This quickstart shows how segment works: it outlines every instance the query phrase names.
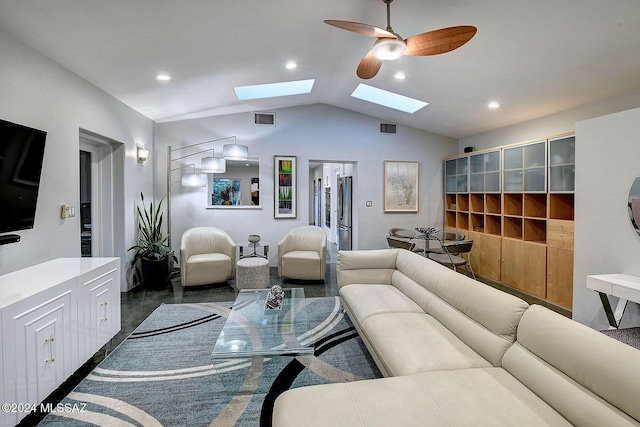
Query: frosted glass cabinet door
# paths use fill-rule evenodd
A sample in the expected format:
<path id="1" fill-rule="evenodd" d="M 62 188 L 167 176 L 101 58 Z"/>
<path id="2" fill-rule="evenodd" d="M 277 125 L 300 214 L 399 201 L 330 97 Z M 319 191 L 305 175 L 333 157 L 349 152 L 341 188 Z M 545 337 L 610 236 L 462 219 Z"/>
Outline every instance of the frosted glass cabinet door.
<path id="1" fill-rule="evenodd" d="M 500 149 L 494 151 L 469 155 L 470 181 L 470 192 L 474 193 L 491 192 L 500 192 Z"/>
<path id="2" fill-rule="evenodd" d="M 445 193 L 455 193 L 456 191 L 457 180 L 456 179 L 456 159 L 450 160 L 445 160 Z"/>
<path id="3" fill-rule="evenodd" d="M 468 192 L 468 183 L 469 179 L 468 172 L 468 164 L 469 160 L 467 156 L 455 159 L 445 160 L 445 193 L 464 193 Z"/>
<path id="4" fill-rule="evenodd" d="M 487 172 L 485 175 L 485 182 L 484 184 L 485 192 L 500 192 L 500 172 L 496 171 L 497 172 Z"/>
<path id="5" fill-rule="evenodd" d="M 504 182 L 503 187 L 505 192 L 546 192 L 546 141 L 541 141 L 520 146 L 505 148 L 503 151 L 503 166 L 504 170 L 503 177 Z"/>
<path id="6" fill-rule="evenodd" d="M 520 170 L 516 170 L 504 171 L 504 182 L 503 184 L 505 192 L 520 192 L 524 191 L 524 185 L 523 172 L 520 168 Z"/>
<path id="7" fill-rule="evenodd" d="M 570 136 L 551 140 L 549 142 L 549 192 L 575 192 L 575 136 Z"/>
<path id="8" fill-rule="evenodd" d="M 500 151 L 496 150 L 485 154 L 485 160 L 486 162 L 485 171 L 490 172 L 496 172 L 500 171 Z"/>
<path id="9" fill-rule="evenodd" d="M 475 193 L 479 193 L 484 192 L 484 173 L 471 173 L 470 176 L 470 183 L 469 181 L 470 188 L 470 192 Z"/>
<path id="10" fill-rule="evenodd" d="M 546 152 L 545 141 L 538 142 L 524 146 L 524 159 L 523 164 L 525 169 L 529 168 L 542 167 L 546 167 Z"/>
<path id="11" fill-rule="evenodd" d="M 503 167 L 505 171 L 510 170 L 521 170 L 523 167 L 523 147 L 519 146 L 517 147 L 505 148 L 503 152 Z"/>

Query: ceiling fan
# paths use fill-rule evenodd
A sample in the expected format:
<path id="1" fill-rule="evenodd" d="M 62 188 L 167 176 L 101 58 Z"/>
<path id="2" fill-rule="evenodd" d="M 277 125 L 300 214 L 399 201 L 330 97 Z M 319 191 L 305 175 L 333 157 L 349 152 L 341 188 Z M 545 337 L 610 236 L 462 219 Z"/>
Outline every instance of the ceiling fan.
<path id="1" fill-rule="evenodd" d="M 379 71 L 384 60 L 394 60 L 404 55 L 417 56 L 425 56 L 441 54 L 457 49 L 469 41 L 477 33 L 477 28 L 473 26 L 459 26 L 444 28 L 423 33 L 404 39 L 392 29 L 390 22 L 390 5 L 393 0 L 382 0 L 387 6 L 387 28 L 383 29 L 372 25 L 349 21 L 335 20 L 324 20 L 324 22 L 335 27 L 378 39 L 374 44 L 372 49 L 365 55 L 358 65 L 357 72 L 358 77 L 365 79 L 373 78 Z"/>

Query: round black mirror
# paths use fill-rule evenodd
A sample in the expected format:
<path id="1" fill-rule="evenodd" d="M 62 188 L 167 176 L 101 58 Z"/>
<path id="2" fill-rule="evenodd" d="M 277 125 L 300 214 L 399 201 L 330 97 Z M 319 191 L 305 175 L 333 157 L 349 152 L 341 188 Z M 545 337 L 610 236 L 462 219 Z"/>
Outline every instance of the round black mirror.
<path id="1" fill-rule="evenodd" d="M 634 181 L 632 185 L 629 193 L 628 206 L 628 211 L 631 222 L 639 236 L 640 234 L 640 177 L 637 177 Z"/>

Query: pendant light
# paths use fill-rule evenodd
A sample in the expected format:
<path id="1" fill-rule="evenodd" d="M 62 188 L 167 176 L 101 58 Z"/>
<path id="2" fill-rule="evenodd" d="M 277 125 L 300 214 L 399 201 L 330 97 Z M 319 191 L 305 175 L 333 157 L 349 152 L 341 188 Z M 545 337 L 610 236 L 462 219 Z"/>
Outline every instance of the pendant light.
<path id="1" fill-rule="evenodd" d="M 223 147 L 223 155 L 224 159 L 231 160 L 247 160 L 249 155 L 248 147 L 244 145 L 237 144 L 234 136 L 234 144 L 225 144 Z"/>
<path id="2" fill-rule="evenodd" d="M 193 167 L 193 172 L 189 173 L 185 172 L 181 174 L 181 186 L 189 188 L 201 187 L 205 187 L 207 183 L 207 175 L 203 173 L 196 173 L 195 164 L 191 164 L 187 165 L 176 169 L 181 169 L 189 167 Z"/>
<path id="3" fill-rule="evenodd" d="M 197 187 L 205 187 L 207 178 L 206 174 L 190 173 L 183 173 L 181 177 L 181 183 L 182 187 L 194 188 Z"/>
<path id="4" fill-rule="evenodd" d="M 226 162 L 224 158 L 218 158 L 213 156 L 213 153 L 211 157 L 206 157 L 202 158 L 201 164 L 201 168 L 203 172 L 208 173 L 226 173 Z"/>

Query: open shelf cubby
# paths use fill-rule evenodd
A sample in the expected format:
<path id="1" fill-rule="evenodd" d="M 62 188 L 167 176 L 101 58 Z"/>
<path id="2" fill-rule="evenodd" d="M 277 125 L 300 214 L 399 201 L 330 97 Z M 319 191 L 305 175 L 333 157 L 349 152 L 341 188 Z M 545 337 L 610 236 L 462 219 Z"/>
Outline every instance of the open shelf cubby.
<path id="1" fill-rule="evenodd" d="M 551 219 L 574 220 L 574 194 L 555 194 L 553 193 L 549 195 L 549 218 Z"/>
<path id="2" fill-rule="evenodd" d="M 485 221 L 484 214 L 472 213 L 470 219 L 471 217 L 471 226 L 470 230 L 480 232 L 484 232 L 485 228 Z"/>
<path id="3" fill-rule="evenodd" d="M 457 215 L 457 228 L 463 230 L 469 230 L 469 214 L 467 213 L 458 212 Z"/>
<path id="4" fill-rule="evenodd" d="M 501 214 L 501 194 L 485 194 L 485 212 L 491 214 Z"/>
<path id="5" fill-rule="evenodd" d="M 523 194 L 513 194 L 509 193 L 503 195 L 504 199 L 504 215 L 517 216 L 523 216 Z"/>
<path id="6" fill-rule="evenodd" d="M 485 215 L 485 232 L 488 234 L 500 236 L 501 234 L 501 217 L 498 215 Z"/>
<path id="7" fill-rule="evenodd" d="M 547 194 L 524 194 L 523 207 L 524 205 L 524 216 L 529 217 L 546 218 L 547 204 Z"/>
<path id="8" fill-rule="evenodd" d="M 504 225 L 503 236 L 510 238 L 522 239 L 522 231 L 523 229 L 522 218 L 505 216 L 504 219 Z"/>
<path id="9" fill-rule="evenodd" d="M 457 194 L 457 210 L 460 212 L 468 212 L 469 210 L 469 195 L 467 194 Z"/>
<path id="10" fill-rule="evenodd" d="M 445 223 L 446 227 L 456 228 L 456 212 L 452 211 L 447 211 L 445 214 Z"/>
<path id="11" fill-rule="evenodd" d="M 528 219 L 524 219 L 524 232 L 523 236 L 525 241 L 529 241 L 542 243 L 546 243 L 546 220 Z"/>
<path id="12" fill-rule="evenodd" d="M 456 195 L 454 194 L 446 194 L 446 202 L 445 209 L 448 210 L 456 210 Z"/>
<path id="13" fill-rule="evenodd" d="M 479 213 L 483 213 L 484 211 L 484 195 L 482 194 L 470 194 L 469 198 L 470 202 L 470 211 L 472 212 Z"/>

